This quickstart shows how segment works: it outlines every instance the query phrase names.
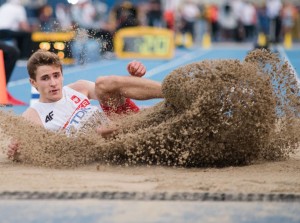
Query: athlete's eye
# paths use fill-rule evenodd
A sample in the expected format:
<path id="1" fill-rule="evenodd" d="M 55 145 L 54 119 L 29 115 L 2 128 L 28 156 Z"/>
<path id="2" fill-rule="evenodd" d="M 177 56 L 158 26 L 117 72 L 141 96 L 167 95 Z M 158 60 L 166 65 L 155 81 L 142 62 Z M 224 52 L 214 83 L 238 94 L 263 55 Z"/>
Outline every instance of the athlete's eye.
<path id="1" fill-rule="evenodd" d="M 40 79 L 43 80 L 49 80 L 49 77 L 48 76 L 44 76 Z"/>
<path id="2" fill-rule="evenodd" d="M 59 78 L 60 76 L 60 74 L 58 73 L 56 74 L 54 74 L 54 78 Z"/>

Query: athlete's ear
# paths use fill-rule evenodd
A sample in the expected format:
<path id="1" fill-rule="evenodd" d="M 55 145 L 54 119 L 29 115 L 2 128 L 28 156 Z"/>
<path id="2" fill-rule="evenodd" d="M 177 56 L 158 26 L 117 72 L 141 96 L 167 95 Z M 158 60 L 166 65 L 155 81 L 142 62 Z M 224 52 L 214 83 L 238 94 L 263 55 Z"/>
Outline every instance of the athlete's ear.
<path id="1" fill-rule="evenodd" d="M 37 91 L 38 89 L 36 85 L 36 81 L 34 79 L 30 78 L 29 81 L 32 86 L 36 88 Z"/>

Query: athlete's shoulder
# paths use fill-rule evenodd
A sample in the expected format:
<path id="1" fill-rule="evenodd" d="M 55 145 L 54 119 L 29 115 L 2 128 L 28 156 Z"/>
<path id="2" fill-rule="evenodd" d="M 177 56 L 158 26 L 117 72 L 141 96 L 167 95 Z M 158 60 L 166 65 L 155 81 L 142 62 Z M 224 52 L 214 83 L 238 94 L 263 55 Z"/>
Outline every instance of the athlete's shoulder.
<path id="1" fill-rule="evenodd" d="M 81 93 L 85 94 L 85 90 L 88 85 L 89 81 L 83 80 L 79 80 L 75 82 L 68 85 L 66 86 L 72 89 Z"/>
<path id="2" fill-rule="evenodd" d="M 24 111 L 22 115 L 24 117 L 26 117 L 36 115 L 38 114 L 36 110 L 34 108 L 30 107 Z"/>
<path id="3" fill-rule="evenodd" d="M 37 111 L 34 108 L 30 107 L 22 114 L 22 118 L 23 117 L 27 120 L 33 123 L 38 125 L 42 125 L 42 123 Z"/>
<path id="4" fill-rule="evenodd" d="M 95 86 L 94 82 L 89 81 L 85 80 L 79 80 L 71 84 L 67 85 L 67 87 L 68 87 L 78 92 L 79 92 L 87 97 L 91 99 L 91 93 L 95 91 Z"/>

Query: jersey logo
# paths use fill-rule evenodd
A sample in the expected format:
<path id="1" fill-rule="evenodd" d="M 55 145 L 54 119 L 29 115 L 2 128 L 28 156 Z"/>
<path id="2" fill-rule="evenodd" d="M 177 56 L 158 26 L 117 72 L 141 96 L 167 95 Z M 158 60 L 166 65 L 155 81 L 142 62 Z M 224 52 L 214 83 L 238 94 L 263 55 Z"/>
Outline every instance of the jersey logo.
<path id="1" fill-rule="evenodd" d="M 53 114 L 54 116 L 53 111 L 51 111 L 46 117 L 45 121 L 46 123 L 52 120 L 53 120 Z"/>
<path id="2" fill-rule="evenodd" d="M 65 129 L 69 124 L 71 119 L 75 113 L 79 110 L 83 108 L 85 108 L 90 105 L 90 101 L 88 99 L 84 99 L 78 106 L 73 113 L 67 122 L 64 124 L 63 129 Z"/>
<path id="3" fill-rule="evenodd" d="M 74 96 L 71 96 L 71 100 L 75 102 L 75 104 L 78 104 L 80 101 L 79 97 L 76 96 L 76 95 L 72 95 Z"/>

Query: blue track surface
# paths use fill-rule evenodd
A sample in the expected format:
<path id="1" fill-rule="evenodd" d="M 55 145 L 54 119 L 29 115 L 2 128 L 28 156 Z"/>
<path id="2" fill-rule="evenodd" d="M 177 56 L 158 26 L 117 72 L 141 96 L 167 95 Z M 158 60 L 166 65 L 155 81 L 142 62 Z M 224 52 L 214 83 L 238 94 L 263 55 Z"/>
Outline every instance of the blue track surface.
<path id="1" fill-rule="evenodd" d="M 191 63 L 208 59 L 235 59 L 242 60 L 252 48 L 243 46 L 239 47 L 238 46 L 232 47 L 225 46 L 223 47 L 212 47 L 211 49 L 205 50 L 200 48 L 186 49 L 177 49 L 174 58 L 170 60 L 139 60 L 144 63 L 147 68 L 147 73 L 145 77 L 161 82 L 167 74 L 168 74 L 173 70 L 181 66 Z M 130 60 L 120 59 L 113 59 L 111 60 L 101 60 L 98 62 L 90 63 L 83 65 L 73 65 L 64 67 L 64 83 L 68 84 L 80 79 L 95 81 L 97 77 L 102 76 L 115 74 L 118 75 L 126 75 L 126 66 Z M 18 99 L 23 101 L 29 104 L 31 97 L 31 87 L 28 80 L 26 66 L 26 62 L 18 63 L 18 65 L 14 71 L 10 82 L 8 85 L 8 89 L 11 94 Z M 281 53 L 285 56 L 296 71 L 300 71 L 300 48 L 296 49 L 288 50 L 281 49 Z M 12 110 L 17 114 L 21 114 L 28 106 L 15 106 L 11 108 L 4 108 L 7 110 Z M 137 101 L 138 106 L 150 106 L 160 101 L 158 100 L 151 100 L 147 101 Z"/>
<path id="2" fill-rule="evenodd" d="M 2 222 L 21 223 L 25 222 L 30 223 L 38 223 L 42 222 L 55 223 L 80 223 L 84 222 L 103 223 L 124 222 L 128 223 L 173 222 L 179 223 L 188 222 L 194 223 L 198 222 L 251 223 L 300 223 L 299 211 L 300 203 L 250 202 L 207 202 L 165 201 L 118 201 L 76 200 L 69 201 L 49 200 L 42 201 L 10 200 L 2 200 L 0 203 L 0 210 Z"/>

